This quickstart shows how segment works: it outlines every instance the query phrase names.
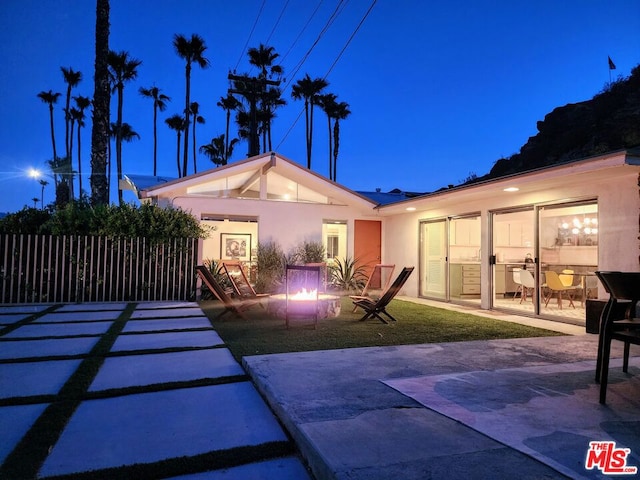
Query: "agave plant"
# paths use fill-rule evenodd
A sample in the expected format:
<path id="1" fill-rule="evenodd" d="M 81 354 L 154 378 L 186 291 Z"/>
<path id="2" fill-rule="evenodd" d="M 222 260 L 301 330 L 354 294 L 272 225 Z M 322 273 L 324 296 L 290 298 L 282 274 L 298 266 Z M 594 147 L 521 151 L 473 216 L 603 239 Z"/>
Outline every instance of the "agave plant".
<path id="1" fill-rule="evenodd" d="M 347 291 L 354 291 L 361 290 L 366 283 L 367 278 L 365 266 L 359 264 L 357 260 L 350 257 L 346 257 L 343 259 L 336 258 L 334 264 L 330 266 L 331 272 L 331 282 L 334 287 L 340 290 Z"/>

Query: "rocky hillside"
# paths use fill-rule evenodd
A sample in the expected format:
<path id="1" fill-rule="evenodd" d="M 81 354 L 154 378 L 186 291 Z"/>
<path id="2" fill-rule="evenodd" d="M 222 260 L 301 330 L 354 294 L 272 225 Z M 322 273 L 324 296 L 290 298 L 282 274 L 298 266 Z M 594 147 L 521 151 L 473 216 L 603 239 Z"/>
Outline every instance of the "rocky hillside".
<path id="1" fill-rule="evenodd" d="M 632 70 L 630 77 L 612 82 L 604 91 L 598 94 L 591 100 L 556 108 L 537 124 L 538 134 L 530 138 L 517 154 L 497 161 L 487 175 L 476 178 L 470 182 L 484 180 L 522 172 L 550 165 L 568 162 L 608 152 L 640 146 L 640 64 Z"/>

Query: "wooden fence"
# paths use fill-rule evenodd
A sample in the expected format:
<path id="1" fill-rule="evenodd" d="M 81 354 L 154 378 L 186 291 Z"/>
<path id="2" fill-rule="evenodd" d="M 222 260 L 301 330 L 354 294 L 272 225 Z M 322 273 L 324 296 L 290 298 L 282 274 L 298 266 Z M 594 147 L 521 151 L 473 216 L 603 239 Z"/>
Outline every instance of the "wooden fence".
<path id="1" fill-rule="evenodd" d="M 197 239 L 176 239 L 160 244 L 153 243 L 143 238 L 114 238 L 86 236 L 18 235 L 0 235 L 0 304 L 30 303 L 67 303 L 123 301 L 194 300 L 196 284 Z"/>

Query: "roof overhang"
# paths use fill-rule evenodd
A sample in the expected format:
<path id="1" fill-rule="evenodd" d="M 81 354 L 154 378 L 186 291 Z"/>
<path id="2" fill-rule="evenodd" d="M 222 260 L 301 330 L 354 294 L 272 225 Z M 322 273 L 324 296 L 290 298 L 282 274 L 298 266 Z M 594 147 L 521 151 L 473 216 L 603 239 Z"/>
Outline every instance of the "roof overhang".
<path id="1" fill-rule="evenodd" d="M 410 211 L 425 211 L 444 207 L 450 205 L 496 198 L 510 194 L 504 189 L 515 187 L 518 194 L 531 194 L 551 189 L 565 187 L 570 184 L 580 184 L 597 183 L 601 181 L 625 176 L 632 172 L 640 172 L 640 152 L 624 150 L 565 164 L 551 166 L 495 179 L 441 190 L 391 204 L 377 207 L 380 214 L 385 216 L 403 213 Z"/>
<path id="2" fill-rule="evenodd" d="M 143 189 L 140 193 L 141 198 L 177 197 L 241 198 L 267 200 L 279 200 L 286 201 L 290 198 L 304 202 L 326 204 L 359 206 L 363 208 L 373 209 L 377 204 L 364 196 L 322 176 L 278 154 L 272 152 L 242 160 L 237 162 Z M 269 180 L 263 181 L 267 176 Z"/>

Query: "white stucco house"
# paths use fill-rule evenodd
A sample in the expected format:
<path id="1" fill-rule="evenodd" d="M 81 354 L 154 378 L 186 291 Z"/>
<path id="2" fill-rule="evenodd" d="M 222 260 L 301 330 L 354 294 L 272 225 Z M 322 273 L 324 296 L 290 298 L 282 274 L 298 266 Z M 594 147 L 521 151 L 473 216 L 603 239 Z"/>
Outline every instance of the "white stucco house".
<path id="1" fill-rule="evenodd" d="M 527 315 L 584 324 L 586 299 L 606 296 L 593 275 L 594 270 L 638 271 L 640 264 L 639 232 L 640 228 L 640 151 L 615 152 L 509 176 L 415 196 L 352 191 L 276 153 L 268 153 L 183 178 L 140 188 L 140 199 L 187 210 L 213 229 L 214 234 L 202 243 L 201 260 L 233 257 L 252 263 L 258 242 L 277 241 L 285 251 L 303 241 L 322 241 L 329 257 L 352 257 L 369 264 L 382 263 L 416 267 L 403 292 L 406 296 L 473 305 L 482 309 L 515 310 Z M 550 271 L 560 273 L 571 291 L 566 292 L 551 288 Z M 534 277 L 535 288 L 523 288 L 519 282 L 522 270 Z"/>

